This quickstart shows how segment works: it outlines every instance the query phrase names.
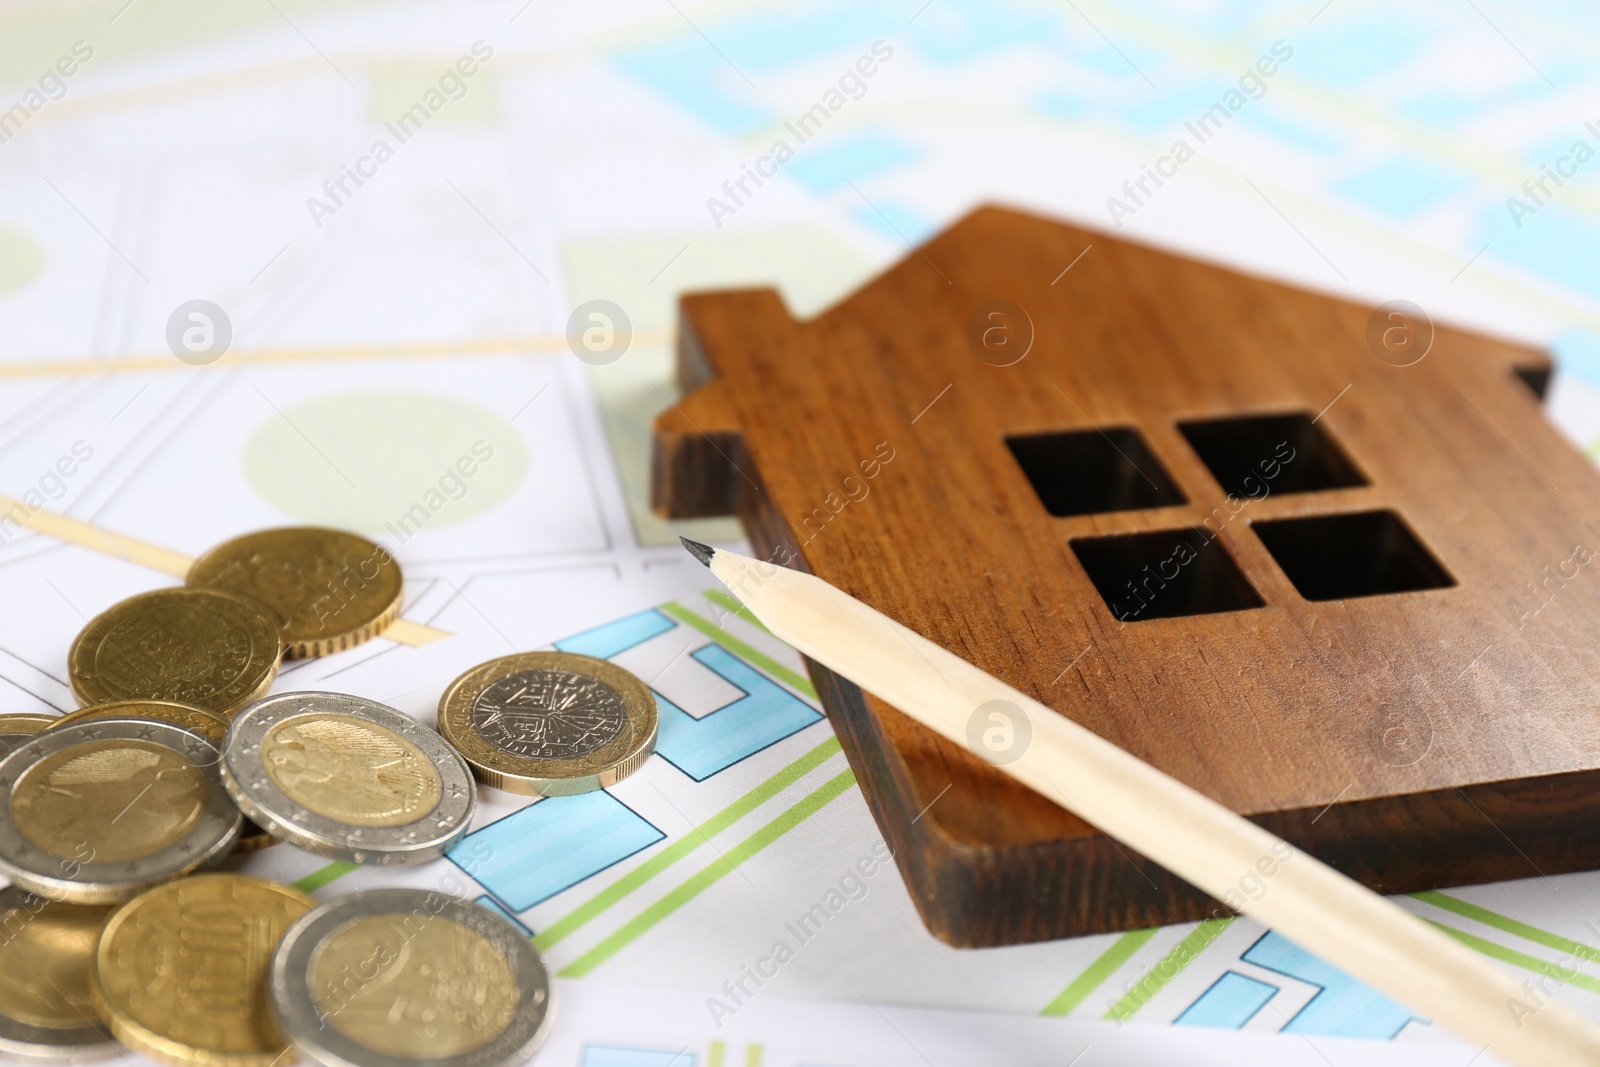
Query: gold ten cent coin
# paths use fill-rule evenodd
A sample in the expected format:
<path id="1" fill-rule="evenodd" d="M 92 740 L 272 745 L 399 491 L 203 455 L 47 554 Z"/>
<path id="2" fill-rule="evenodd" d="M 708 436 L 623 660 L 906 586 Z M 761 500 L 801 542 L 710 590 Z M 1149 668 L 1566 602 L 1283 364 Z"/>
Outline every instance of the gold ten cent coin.
<path id="1" fill-rule="evenodd" d="M 398 617 L 402 600 L 401 568 L 382 545 L 348 532 L 314 527 L 289 527 L 256 532 L 227 541 L 203 554 L 191 567 L 185 583 L 191 587 L 219 590 L 248 596 L 269 606 L 280 620 L 288 657 L 316 657 L 348 649 L 371 639 Z"/>
<path id="2" fill-rule="evenodd" d="M 289 1045 L 274 1025 L 267 1009 L 266 988 L 272 957 L 288 927 L 316 906 L 315 900 L 293 888 L 242 875 L 203 874 L 162 885 L 128 902 L 108 923 L 95 954 L 90 984 L 94 1003 L 116 1038 L 128 1047 L 179 1067 L 271 1067 Z"/>
<path id="3" fill-rule="evenodd" d="M 241 816 L 224 789 L 219 768 L 221 750 L 202 735 L 176 725 L 150 720 L 113 719 L 82 722 L 41 732 L 0 761 L 0 872 L 20 887 L 50 899 L 83 904 L 106 904 L 127 901 L 147 888 L 196 869 L 227 853 L 239 831 Z"/>
<path id="4" fill-rule="evenodd" d="M 16 714 L 0 714 L 0 758 L 2 758 L 26 739 L 60 721 L 59 716 L 18 713 Z"/>
<path id="5" fill-rule="evenodd" d="M 126 700 L 154 700 L 187 704 L 226 715 L 266 692 L 275 678 L 284 647 L 275 618 L 265 604 L 234 594 L 201 589 L 171 588 L 145 593 L 123 600 L 92 620 L 76 638 L 69 653 L 69 676 L 73 691 L 86 706 Z"/>
<path id="6" fill-rule="evenodd" d="M 50 902 L 13 886 L 0 889 L 0 1052 L 32 1057 L 74 1059 L 110 1049 L 110 1037 L 98 1020 L 89 989 L 90 965 L 103 928 L 115 909 Z"/>
<path id="7" fill-rule="evenodd" d="M 213 743 L 220 746 L 224 740 L 229 721 L 217 713 L 189 705 L 167 701 L 149 700 L 126 700 L 91 706 L 67 713 L 51 722 L 49 729 L 92 720 L 115 719 L 140 719 L 166 722 L 189 729 L 201 734 Z"/>
<path id="8" fill-rule="evenodd" d="M 563 652 L 530 652 L 499 658 L 474 667 L 456 679 L 440 698 L 438 730 L 459 750 L 483 783 L 518 794 L 553 796 L 578 794 L 612 786 L 637 770 L 654 750 L 658 728 L 658 710 L 651 689 L 633 674 L 603 659 Z"/>

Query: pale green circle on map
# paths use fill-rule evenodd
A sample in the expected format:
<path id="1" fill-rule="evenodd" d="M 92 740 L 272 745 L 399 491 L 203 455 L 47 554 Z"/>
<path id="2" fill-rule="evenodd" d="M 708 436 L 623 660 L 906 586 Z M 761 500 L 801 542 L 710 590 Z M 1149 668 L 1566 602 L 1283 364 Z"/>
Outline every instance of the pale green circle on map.
<path id="1" fill-rule="evenodd" d="M 527 471 L 528 455 L 520 436 L 504 418 L 478 405 L 455 398 L 405 391 L 363 391 L 326 396 L 270 415 L 247 440 L 242 460 L 246 479 L 266 501 L 301 522 L 349 529 L 394 544 L 422 532 L 469 519 L 501 503 L 516 489 Z"/>
<path id="2" fill-rule="evenodd" d="M 23 287 L 38 276 L 44 263 L 43 251 L 33 239 L 26 234 L 0 225 L 0 297 Z"/>

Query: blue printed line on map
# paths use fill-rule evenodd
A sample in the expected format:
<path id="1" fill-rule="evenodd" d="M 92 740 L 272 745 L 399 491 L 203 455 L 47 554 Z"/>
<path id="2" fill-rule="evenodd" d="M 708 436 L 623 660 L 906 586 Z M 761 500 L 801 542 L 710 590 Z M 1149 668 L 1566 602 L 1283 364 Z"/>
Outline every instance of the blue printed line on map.
<path id="1" fill-rule="evenodd" d="M 1338 89 L 1354 89 L 1414 62 L 1437 36 L 1436 29 L 1393 10 L 1368 13 L 1331 26 L 1294 43 L 1295 53 L 1290 65 L 1297 75 Z"/>
<path id="2" fill-rule="evenodd" d="M 624 72 L 719 131 L 736 137 L 792 116 L 768 104 L 748 82 L 810 62 L 822 78 L 815 90 L 817 95 L 877 40 L 884 39 L 897 53 L 914 52 L 924 63 L 958 64 L 1014 47 L 1045 47 L 1057 55 L 1065 49 L 1087 63 L 1098 63 L 1120 79 L 1138 76 L 1090 27 L 1078 27 L 1071 38 L 1064 32 L 1062 13 L 1030 3 L 987 3 L 982 0 L 940 0 L 911 22 L 898 7 L 851 2 L 742 15 L 683 27 L 666 39 L 617 54 L 612 61 Z M 1123 48 L 1146 70 L 1158 64 L 1159 57 L 1128 41 Z M 824 65 L 836 60 L 837 72 Z"/>
<path id="3" fill-rule="evenodd" d="M 695 781 L 702 781 L 806 728 L 824 717 L 820 712 L 716 644 L 710 644 L 692 653 L 690 657 L 742 692 L 739 698 L 697 719 L 657 693 L 660 722 L 656 753 Z"/>
<path id="4" fill-rule="evenodd" d="M 466 836 L 446 854 L 512 912 L 521 913 L 665 839 L 666 834 L 617 798 L 603 790 L 571 796 L 547 797 Z"/>
<path id="5" fill-rule="evenodd" d="M 915 160 L 921 155 L 920 150 L 908 142 L 885 130 L 864 130 L 855 132 L 809 148 L 795 157 L 786 167 L 785 173 L 817 192 L 827 192 L 842 186 L 848 181 L 856 181 Z"/>
<path id="6" fill-rule="evenodd" d="M 1162 138 L 1169 136 L 1194 140 L 1183 128 L 1184 123 L 1193 120 L 1217 103 L 1220 90 L 1214 80 L 1195 79 L 1183 86 L 1166 88 L 1160 94 L 1134 98 L 1117 110 L 1117 115 L 1129 125 Z"/>
<path id="7" fill-rule="evenodd" d="M 1401 1005 L 1353 979 L 1274 932 L 1268 931 L 1240 957 L 1246 962 L 1320 988 L 1308 1003 L 1284 1025 L 1283 1030 L 1308 1035 L 1365 1038 L 1394 1038 L 1411 1020 L 1420 1018 Z"/>
<path id="8" fill-rule="evenodd" d="M 1063 19 L 1060 13 L 1041 6 L 1023 3 L 994 3 L 983 0 L 937 0 L 911 25 L 911 40 L 919 56 L 936 64 L 951 64 L 964 62 L 1008 48 L 1061 41 Z"/>
<path id="9" fill-rule="evenodd" d="M 903 241 L 917 244 L 932 236 L 936 228 L 936 220 L 894 198 L 881 195 L 874 195 L 870 204 L 860 204 L 850 212 L 855 219 L 898 243 Z"/>
<path id="10" fill-rule="evenodd" d="M 1251 1020 L 1278 991 L 1278 987 L 1230 970 L 1221 976 L 1175 1020 L 1174 1024 L 1214 1028 L 1239 1029 Z"/>
<path id="11" fill-rule="evenodd" d="M 1564 375 L 1568 374 L 1592 384 L 1600 384 L 1600 334 L 1584 329 L 1574 329 L 1566 332 L 1556 338 L 1551 347 L 1558 366 L 1558 372 Z"/>
<path id="12" fill-rule="evenodd" d="M 1469 179 L 1458 171 L 1416 156 L 1400 153 L 1333 183 L 1334 190 L 1377 212 L 1398 219 L 1408 218 L 1443 203 L 1469 184 Z"/>
<path id="13" fill-rule="evenodd" d="M 678 624 L 656 609 L 648 610 L 596 627 L 555 643 L 555 647 L 561 651 L 608 659 L 675 628 Z"/>
<path id="14" fill-rule="evenodd" d="M 823 714 L 714 642 L 691 653 L 689 657 L 739 690 L 741 695 L 726 705 L 696 718 L 656 692 L 660 723 L 656 753 L 695 781 L 702 781 L 821 720 Z M 653 608 L 584 632 L 556 643 L 559 650 L 609 659 L 677 627 L 677 623 Z"/>
<path id="15" fill-rule="evenodd" d="M 1504 200 L 1498 200 L 1481 213 L 1478 244 L 1490 246 L 1487 255 L 1507 261 L 1593 297 L 1600 297 L 1600 270 L 1595 270 L 1594 251 L 1600 244 L 1600 224 L 1564 209 L 1557 198 L 1553 201 L 1547 200 L 1530 215 L 1523 215 L 1519 228 Z"/>

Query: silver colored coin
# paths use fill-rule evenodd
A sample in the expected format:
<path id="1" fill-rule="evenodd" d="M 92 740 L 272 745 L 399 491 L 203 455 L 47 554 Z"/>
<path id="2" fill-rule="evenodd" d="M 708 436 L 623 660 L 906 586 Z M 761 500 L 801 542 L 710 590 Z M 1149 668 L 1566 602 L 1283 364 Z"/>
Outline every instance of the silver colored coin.
<path id="1" fill-rule="evenodd" d="M 329 858 L 355 864 L 396 865 L 423 863 L 440 857 L 468 831 L 476 802 L 476 787 L 467 763 L 441 736 L 401 712 L 377 702 L 346 694 L 307 691 L 279 694 L 253 702 L 233 719 L 223 748 L 222 775 L 228 791 L 245 815 L 273 836 Z"/>
<path id="2" fill-rule="evenodd" d="M 549 976 L 525 932 L 489 909 L 441 893 L 418 889 L 390 888 L 360 892 L 320 906 L 290 927 L 273 958 L 268 997 L 277 1026 L 309 1062 L 325 1067 L 500 1067 L 525 1061 L 546 1035 L 551 1007 Z"/>
<path id="3" fill-rule="evenodd" d="M 535 760 L 575 759 L 590 755 L 614 740 L 628 724 L 628 712 L 620 692 L 597 678 L 567 670 L 537 669 L 520 671 L 492 682 L 472 702 L 470 716 L 472 727 L 487 741 L 512 755 Z"/>
<path id="4" fill-rule="evenodd" d="M 660 727 L 655 696 L 645 682 L 616 664 L 584 655 L 556 651 L 519 653 L 480 664 L 455 679 L 442 695 L 437 719 L 441 734 L 462 753 L 481 783 L 516 793 L 551 796 L 570 795 L 610 787 L 638 770 L 653 752 Z"/>
<path id="5" fill-rule="evenodd" d="M 79 904 L 124 903 L 145 890 L 224 858 L 241 830 L 242 817 L 223 786 L 219 769 L 221 750 L 201 734 L 175 724 L 146 720 L 106 719 L 59 727 L 27 739 L 0 762 L 0 872 L 16 885 L 47 899 Z"/>
<path id="6" fill-rule="evenodd" d="M 51 725 L 59 716 L 47 716 L 43 715 L 19 713 L 20 714 L 0 714 L 0 758 L 2 758 L 29 738 Z"/>
<path id="7" fill-rule="evenodd" d="M 0 890 L 0 1049 L 0 1053 L 74 1063 L 100 1058 L 116 1051 L 110 1034 L 96 1018 L 87 987 L 87 974 L 100 929 L 113 909 L 86 907 L 50 902 L 11 885 Z M 82 962 L 83 975 L 76 975 L 67 970 Z"/>

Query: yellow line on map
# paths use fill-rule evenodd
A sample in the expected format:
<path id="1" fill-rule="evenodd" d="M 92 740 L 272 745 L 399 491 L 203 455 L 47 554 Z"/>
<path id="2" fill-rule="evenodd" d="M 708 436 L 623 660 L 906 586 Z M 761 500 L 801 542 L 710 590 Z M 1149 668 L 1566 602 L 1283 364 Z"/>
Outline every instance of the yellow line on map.
<path id="1" fill-rule="evenodd" d="M 25 502 L 0 496 L 0 530 L 10 521 L 56 539 L 181 578 L 185 576 L 193 560 L 185 555 L 60 514 L 32 507 Z"/>
<path id="2" fill-rule="evenodd" d="M 223 368 L 245 364 L 280 364 L 302 362 L 357 360 L 558 351 L 567 347 L 565 335 L 543 335 L 535 336 L 466 340 L 412 344 L 373 344 L 361 345 L 265 348 L 234 351 L 210 367 Z M 0 364 L 0 377 L 56 376 L 138 372 L 203 371 L 209 368 L 187 365 L 168 352 L 96 359 L 38 359 Z M 670 330 L 638 331 L 632 336 L 635 344 L 655 344 L 671 339 Z"/>
<path id="3" fill-rule="evenodd" d="M 143 566 L 179 578 L 186 576 L 193 562 L 191 557 L 129 536 L 113 532 L 78 519 L 30 506 L 25 502 L 0 495 L 0 530 L 8 522 L 29 528 L 58 540 Z M 380 635 L 401 644 L 417 647 L 451 636 L 448 632 L 406 619 L 398 619 L 382 631 Z"/>
<path id="4" fill-rule="evenodd" d="M 420 647 L 453 635 L 449 632 L 403 618 L 398 618 L 380 632 L 380 636 L 411 647 Z"/>

